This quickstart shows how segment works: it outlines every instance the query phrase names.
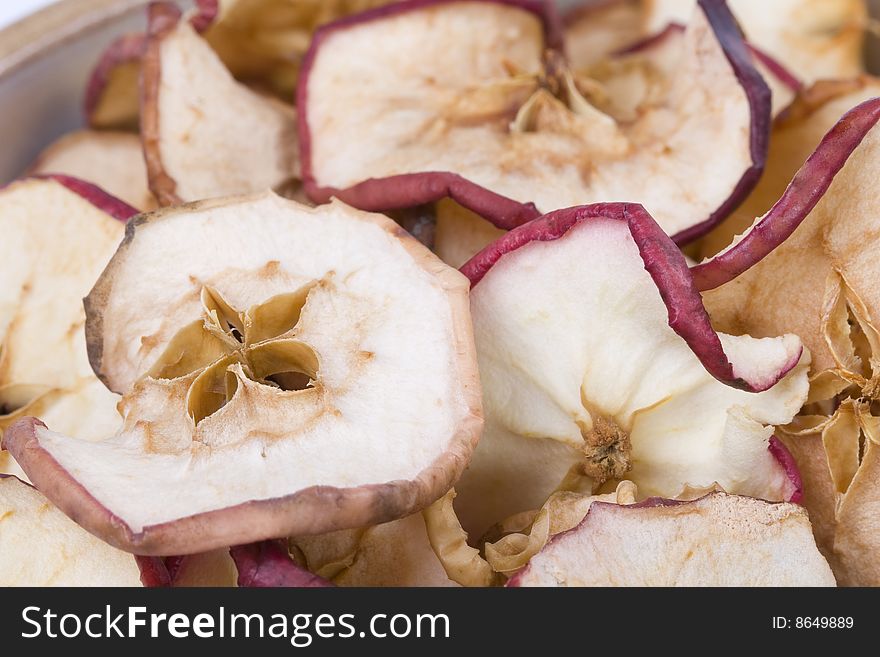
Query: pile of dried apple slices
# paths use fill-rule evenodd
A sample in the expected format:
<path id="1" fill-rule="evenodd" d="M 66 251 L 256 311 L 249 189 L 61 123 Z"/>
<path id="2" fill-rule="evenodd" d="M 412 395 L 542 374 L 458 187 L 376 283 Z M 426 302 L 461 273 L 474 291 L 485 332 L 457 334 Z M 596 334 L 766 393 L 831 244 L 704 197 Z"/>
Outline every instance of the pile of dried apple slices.
<path id="1" fill-rule="evenodd" d="M 293 586 L 797 586 L 880 585 L 880 390 L 879 267 L 870 247 L 876 223 L 880 84 L 863 72 L 858 55 L 868 15 L 861 0 L 845 1 L 806 24 L 813 1 L 609 0 L 562 13 L 552 1 L 522 0 L 226 0 L 202 0 L 187 14 L 168 1 L 151 4 L 145 29 L 112 42 L 96 65 L 85 94 L 87 127 L 51 144 L 19 179 L 0 189 L 0 259 L 5 273 L 0 299 L 0 585 Z"/>

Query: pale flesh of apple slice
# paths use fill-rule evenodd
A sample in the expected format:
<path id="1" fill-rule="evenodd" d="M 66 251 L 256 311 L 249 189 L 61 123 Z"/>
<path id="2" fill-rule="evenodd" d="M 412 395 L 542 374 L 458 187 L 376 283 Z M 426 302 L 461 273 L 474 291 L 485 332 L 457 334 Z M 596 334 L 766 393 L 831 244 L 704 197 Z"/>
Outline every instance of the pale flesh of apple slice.
<path id="1" fill-rule="evenodd" d="M 770 95 L 725 5 L 715 0 L 703 0 L 686 33 L 684 51 L 663 91 L 635 121 L 619 122 L 583 98 L 558 54 L 544 58 L 545 47 L 553 45 L 543 16 L 512 3 L 452 1 L 400 3 L 324 27 L 314 39 L 304 67 L 297 100 L 304 185 L 312 200 L 321 201 L 335 195 L 356 206 L 400 203 L 399 176 L 409 173 L 428 180 L 437 172 L 450 172 L 518 202 L 533 201 L 542 212 L 607 198 L 640 201 L 650 209 L 667 232 L 681 240 L 693 239 L 726 215 L 755 183 L 762 167 L 769 127 Z M 714 157 L 705 158 L 704 143 L 712 142 Z M 411 192 L 410 203 L 433 200 Z"/>
<path id="2" fill-rule="evenodd" d="M 684 25 L 672 24 L 659 33 L 630 45 L 627 49 L 579 68 L 572 65 L 577 80 L 583 80 L 587 97 L 602 111 L 622 122 L 631 122 L 648 110 L 665 89 L 681 60 L 683 50 L 686 46 Z M 504 232 L 482 216 L 450 200 L 444 200 L 436 205 L 436 253 L 448 264 L 458 267 Z M 796 96 L 801 84 L 787 71 L 771 58 L 749 46 L 754 65 L 761 73 L 771 90 L 772 100 L 772 116 L 776 116 L 788 108 Z M 627 2 L 612 2 L 586 7 L 589 11 L 575 12 L 581 18 L 569 27 L 581 21 L 590 25 L 589 30 L 602 29 L 601 25 L 592 25 L 593 11 L 612 11 L 613 6 L 619 8 Z M 567 43 L 569 50 L 576 47 L 579 39 L 590 39 L 590 33 L 585 25 L 583 35 L 578 30 L 568 36 Z M 768 173 L 758 185 L 763 185 Z M 729 222 L 729 218 L 719 228 Z"/>
<path id="3" fill-rule="evenodd" d="M 644 19 L 643 0 L 591 0 L 577 6 L 564 16 L 566 51 L 572 66 L 576 70 L 599 62 L 613 54 L 640 41 L 644 35 Z"/>
<path id="4" fill-rule="evenodd" d="M 695 501 L 683 502 L 655 499 L 633 506 L 623 506 L 599 502 L 592 505 L 586 517 L 579 526 L 554 538 L 523 570 L 511 579 L 510 586 L 835 586 L 834 575 L 815 545 L 806 513 L 801 507 L 787 503 L 770 503 L 750 498 L 714 493 Z"/>
<path id="5" fill-rule="evenodd" d="M 714 333 L 693 283 L 684 257 L 640 205 L 606 204 L 558 211 L 508 233 L 461 268 L 472 280 L 471 304 L 486 414 L 486 428 L 467 471 L 457 485 L 457 508 L 469 535 L 478 536 L 490 525 L 515 513 L 540 507 L 574 466 L 598 483 L 625 478 L 634 481 L 643 495 L 676 497 L 687 487 L 703 487 L 717 483 L 725 490 L 770 499 L 788 499 L 795 491 L 787 473 L 768 448 L 774 425 L 789 423 L 807 397 L 809 356 L 795 335 L 763 339 Z"/>
<path id="6" fill-rule="evenodd" d="M 155 198 L 148 188 L 146 169 L 140 140 L 137 135 L 125 132 L 82 130 L 65 135 L 47 148 L 40 154 L 30 170 L 31 174 L 63 174 L 93 183 L 132 206 L 144 211 L 154 209 L 157 205 Z"/>
<path id="7" fill-rule="evenodd" d="M 774 0 L 768 3 L 761 0 L 729 0 L 730 8 L 741 24 L 749 40 L 781 62 L 803 80 L 809 82 L 821 79 L 847 78 L 863 72 L 863 44 L 868 15 L 865 0 Z M 644 19 L 647 30 L 658 30 L 670 22 L 687 20 L 695 4 L 694 0 L 648 0 Z"/>
<path id="8" fill-rule="evenodd" d="M 672 22 L 662 30 L 630 45 L 626 48 L 588 66 L 572 67 L 578 79 L 592 80 L 600 83 L 597 107 L 623 121 L 633 121 L 664 93 L 664 86 L 674 77 L 687 48 L 686 25 Z M 771 94 L 771 116 L 776 117 L 788 107 L 801 87 L 801 82 L 780 63 L 748 42 L 746 46 L 752 63 L 769 87 Z M 585 86 L 587 97 L 592 99 L 590 92 L 591 84 L 586 81 Z"/>
<path id="9" fill-rule="evenodd" d="M 0 586 L 141 586 L 141 573 L 133 555 L 115 549 L 85 531 L 56 508 L 38 491 L 15 478 L 0 476 Z"/>
<path id="10" fill-rule="evenodd" d="M 96 187 L 61 175 L 53 178 L 30 178 L 12 184 L 0 191 L 0 225 L 4 240 L 0 241 L 0 258 L 4 273 L 0 299 L 0 434 L 20 417 L 34 415 L 45 418 L 66 433 L 91 441 L 112 435 L 122 421 L 116 409 L 117 398 L 95 378 L 88 361 L 83 328 L 85 321 L 82 299 L 109 260 L 124 231 L 121 219 L 136 212 Z M 0 472 L 27 478 L 8 453 L 0 450 Z"/>
<path id="11" fill-rule="evenodd" d="M 203 203 L 144 216 L 128 227 L 127 237 L 87 299 L 87 332 L 92 366 L 109 388 L 125 393 L 120 406 L 125 425 L 117 436 L 95 444 L 66 438 L 31 420 L 22 420 L 8 431 L 3 441 L 35 484 L 77 521 L 112 544 L 142 554 L 186 554 L 278 536 L 305 535 L 380 523 L 418 511 L 445 492 L 466 464 L 481 427 L 481 402 L 467 300 L 468 280 L 443 264 L 386 217 L 363 213 L 338 203 L 313 209 L 268 194 Z"/>
<path id="12" fill-rule="evenodd" d="M 338 586 L 349 587 L 443 587 L 454 586 L 431 547 L 422 514 L 414 514 L 401 519 L 371 527 L 348 530 L 310 537 L 290 538 L 291 549 L 301 552 L 303 565 L 316 574 L 326 578 Z"/>
<path id="13" fill-rule="evenodd" d="M 295 110 L 278 100 L 257 94 L 235 80 L 209 46 L 188 22 L 181 21 L 173 7 L 159 3 L 150 7 L 150 34 L 141 72 L 142 88 L 141 129 L 150 187 L 162 205 L 281 188 L 299 176 Z"/>
<path id="14" fill-rule="evenodd" d="M 35 416 L 65 435 L 75 436 L 83 440 L 95 441 L 104 439 L 118 431 L 122 421 L 117 409 L 120 397 L 106 389 L 104 385 L 93 376 L 82 377 L 76 384 L 61 389 L 42 386 L 23 386 L 13 384 L 0 389 L 0 434 L 16 421 L 24 417 Z M 25 482 L 28 478 L 8 452 L 0 450 L 0 474 L 12 474 Z"/>
<path id="15" fill-rule="evenodd" d="M 82 329 L 85 319 L 81 301 L 111 257 L 124 231 L 123 224 L 98 206 L 96 197 L 86 197 L 67 186 L 62 179 L 24 179 L 0 190 L 0 222 L 3 238 L 0 242 L 0 260 L 5 275 L 0 291 L 0 386 L 12 384 L 42 385 L 51 388 L 64 388 L 91 374 Z M 94 187 L 94 195 L 111 198 Z"/>

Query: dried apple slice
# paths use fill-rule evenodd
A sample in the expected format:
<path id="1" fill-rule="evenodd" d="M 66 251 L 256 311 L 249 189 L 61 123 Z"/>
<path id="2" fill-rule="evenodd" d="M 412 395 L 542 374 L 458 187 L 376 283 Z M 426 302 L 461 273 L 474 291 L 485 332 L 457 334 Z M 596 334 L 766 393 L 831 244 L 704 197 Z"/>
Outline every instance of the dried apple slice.
<path id="1" fill-rule="evenodd" d="M 11 384 L 0 388 L 0 434 L 16 421 L 24 417 L 35 416 L 65 434 L 92 441 L 100 440 L 112 435 L 120 428 L 121 420 L 117 407 L 120 397 L 106 389 L 104 385 L 93 376 L 86 376 L 66 388 L 51 388 L 47 386 L 34 386 Z M 7 451 L 0 451 L 0 474 L 11 474 L 27 482 L 27 477 Z"/>
<path id="2" fill-rule="evenodd" d="M 742 25 L 749 40 L 789 68 L 800 78 L 808 82 L 826 78 L 838 78 L 854 76 L 863 71 L 862 55 L 868 14 L 865 0 L 775 0 L 769 3 L 761 0 L 729 0 L 730 8 Z M 648 30 L 659 30 L 670 22 L 687 20 L 695 4 L 694 0 L 645 0 L 645 25 Z"/>
<path id="3" fill-rule="evenodd" d="M 67 134 L 48 147 L 40 154 L 30 170 L 31 174 L 62 174 L 93 183 L 119 199 L 140 210 L 152 210 L 158 205 L 148 187 L 146 169 L 140 140 L 137 135 L 122 132 L 83 130 Z"/>
<path id="4" fill-rule="evenodd" d="M 86 532 L 51 504 L 37 490 L 13 477 L 0 476 L 0 586 L 128 586 L 155 585 L 164 583 L 161 564 L 149 559 L 142 561 L 142 570 L 130 554 L 115 549 Z"/>
<path id="5" fill-rule="evenodd" d="M 280 101 L 259 95 L 235 81 L 217 56 L 189 23 L 181 20 L 174 5 L 156 3 L 150 7 L 150 32 L 142 69 L 141 129 L 150 187 L 162 205 L 172 205 L 186 201 L 281 188 L 298 176 L 295 110 Z"/>
<path id="6" fill-rule="evenodd" d="M 512 586 L 835 586 L 834 575 L 814 543 L 807 513 L 799 506 L 786 503 L 773 504 L 745 497 L 715 493 L 691 502 L 652 499 L 638 505 L 624 506 L 599 502 L 593 504 L 583 522 L 574 529 L 557 536 L 508 583 Z"/>
<path id="7" fill-rule="evenodd" d="M 88 359 L 83 329 L 85 321 L 82 299 L 111 257 L 124 231 L 122 220 L 137 211 L 90 184 L 63 176 L 20 180 L 0 190 L 0 254 L 5 280 L 0 292 L 0 434 L 17 419 L 28 414 L 49 418 L 58 426 L 87 440 L 111 435 L 121 421 L 115 409 L 118 398 L 103 387 L 93 375 Z M 0 472 L 22 474 L 5 452 L 0 452 Z"/>
<path id="8" fill-rule="evenodd" d="M 486 428 L 467 471 L 456 485 L 459 495 L 456 504 L 468 534 L 478 536 L 494 523 L 517 512 L 539 508 L 574 467 L 596 485 L 625 478 L 634 481 L 644 495 L 676 497 L 687 488 L 720 484 L 725 490 L 770 499 L 788 499 L 796 491 L 785 470 L 768 448 L 774 425 L 787 424 L 807 398 L 809 356 L 795 335 L 763 339 L 714 333 L 682 254 L 640 205 L 604 204 L 557 211 L 504 235 L 462 268 L 472 281 L 471 304 L 486 414 Z"/>
<path id="9" fill-rule="evenodd" d="M 279 536 L 308 535 L 384 522 L 421 510 L 448 489 L 468 460 L 481 428 L 480 396 L 467 300 L 468 280 L 442 263 L 386 217 L 363 213 L 338 203 L 313 209 L 269 195 L 221 200 L 161 211 L 129 225 L 127 237 L 87 299 L 87 331 L 92 367 L 110 389 L 124 393 L 120 408 L 126 423 L 118 436 L 95 444 L 64 438 L 33 420 L 21 420 L 4 435 L 4 443 L 37 486 L 82 525 L 114 545 L 142 554 L 186 554 Z"/>
<path id="10" fill-rule="evenodd" d="M 371 527 L 340 531 L 318 536 L 291 538 L 289 542 L 292 550 L 302 555 L 301 563 L 312 572 L 326 578 L 338 586 L 347 587 L 443 587 L 454 586 L 432 549 L 422 514 L 414 514 L 401 519 Z"/>
<path id="11" fill-rule="evenodd" d="M 404 518 L 372 527 L 343 530 L 315 536 L 291 538 L 288 542 L 289 552 L 281 542 L 273 541 L 232 549 L 232 557 L 226 549 L 180 558 L 171 573 L 174 586 L 233 586 L 280 586 L 279 578 L 287 579 L 289 586 L 404 587 L 424 587 L 455 586 L 432 551 L 421 514 L 414 514 Z M 239 580 L 239 567 L 243 576 Z"/>
<path id="12" fill-rule="evenodd" d="M 288 98 L 293 95 L 302 58 L 318 26 L 341 17 L 385 4 L 389 4 L 394 0 L 221 0 L 219 14 L 204 36 L 237 79 L 255 82 L 270 89 L 281 98 Z"/>
<path id="13" fill-rule="evenodd" d="M 84 111 L 89 126 L 98 129 L 109 129 L 134 130 L 138 128 L 140 108 L 139 83 L 141 60 L 145 53 L 147 42 L 146 33 L 130 33 L 118 37 L 102 52 L 89 78 L 85 92 Z M 189 15 L 190 24 L 200 33 L 212 25 L 219 9 L 219 0 L 195 0 L 195 9 Z"/>
<path id="14" fill-rule="evenodd" d="M 597 200 L 626 199 L 644 203 L 668 233 L 683 241 L 692 240 L 730 212 L 755 183 L 763 165 L 769 128 L 770 94 L 741 38 L 735 22 L 721 0 L 703 0 L 685 35 L 685 49 L 671 76 L 635 121 L 618 121 L 586 100 L 558 51 L 545 56 L 545 48 L 560 48 L 552 20 L 529 3 L 438 0 L 430 2 L 406 2 L 358 15 L 322 28 L 314 39 L 303 69 L 297 102 L 304 187 L 316 203 L 336 196 L 351 204 L 372 210 L 438 200 L 435 172 L 451 172 L 499 194 L 522 202 L 533 201 L 543 212 Z M 486 217 L 465 194 L 454 200 Z M 702 145 L 712 140 L 715 157 L 707 159 Z M 405 199 L 399 185 L 405 174 L 408 195 Z M 513 227 L 490 217 L 499 228 Z"/>
<path id="15" fill-rule="evenodd" d="M 118 209 L 102 203 L 120 203 L 96 187 L 61 177 L 42 179 L 28 179 L 13 183 L 0 191 L 0 219 L 3 237 L 0 254 L 4 269 L 4 283 L 0 290 L 0 386 L 15 384 L 43 385 L 52 388 L 64 388 L 91 374 L 81 330 L 85 319 L 81 300 L 110 258 L 123 234 L 124 225 L 106 211 Z M 128 207 L 129 215 L 137 212 Z"/>
<path id="16" fill-rule="evenodd" d="M 880 585 L 880 572 L 866 556 L 880 551 L 880 541 L 872 518 L 880 504 L 877 455 L 880 432 L 875 402 L 880 398 L 880 342 L 877 330 L 880 301 L 877 284 L 878 269 L 869 237 L 877 232 L 876 162 L 880 161 L 880 98 L 872 98 L 855 107 L 836 123 L 798 172 L 777 203 L 729 248 L 693 269 L 697 283 L 707 291 L 703 297 L 719 328 L 764 333 L 796 329 L 813 352 L 810 407 L 782 434 L 805 473 L 805 502 L 814 520 L 817 539 L 842 584 Z M 841 104 L 863 96 L 867 88 L 857 88 L 798 119 L 781 143 L 790 149 L 778 151 L 781 171 L 792 164 L 790 158 L 809 146 Z M 761 282 L 774 279 L 773 287 Z M 727 279 L 744 270 L 734 281 Z"/>

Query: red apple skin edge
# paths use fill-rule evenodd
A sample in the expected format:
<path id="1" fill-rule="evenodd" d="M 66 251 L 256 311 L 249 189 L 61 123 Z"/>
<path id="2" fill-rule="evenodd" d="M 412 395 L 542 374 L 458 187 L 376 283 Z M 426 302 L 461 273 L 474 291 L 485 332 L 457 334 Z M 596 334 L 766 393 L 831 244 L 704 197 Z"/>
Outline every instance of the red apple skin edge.
<path id="1" fill-rule="evenodd" d="M 699 4 L 711 26 L 736 76 L 746 93 L 751 112 L 750 149 L 752 164 L 744 173 L 726 201 L 705 220 L 686 229 L 673 236 L 674 242 L 679 245 L 685 245 L 702 236 L 727 217 L 742 203 L 758 182 L 766 164 L 771 124 L 771 92 L 763 78 L 753 64 L 752 55 L 735 18 L 724 0 L 698 0 Z"/>
<path id="2" fill-rule="evenodd" d="M 90 76 L 86 86 L 83 109 L 84 114 L 87 118 L 92 116 L 97 109 L 113 70 L 117 67 L 126 64 L 139 61 L 143 54 L 146 44 L 146 35 L 141 33 L 134 33 L 121 36 L 111 43 L 101 55 Z"/>
<path id="3" fill-rule="evenodd" d="M 101 188 L 93 184 L 71 176 L 57 174 L 32 175 L 31 178 L 55 181 L 83 198 L 99 209 L 116 219 L 123 222 L 140 213 L 140 211 L 106 192 Z"/>
<path id="4" fill-rule="evenodd" d="M 779 61 L 752 44 L 747 42 L 746 44 L 753 57 L 759 61 L 784 85 L 792 91 L 797 92 L 803 88 L 803 83 Z M 640 41 L 624 48 L 614 53 L 615 57 L 644 51 L 674 35 L 683 33 L 687 26 L 678 23 L 672 22 L 659 32 Z"/>
<path id="5" fill-rule="evenodd" d="M 455 174 L 447 172 L 428 172 L 408 174 L 368 180 L 346 189 L 338 189 L 319 186 L 314 178 L 311 161 L 311 136 L 309 128 L 307 95 L 308 79 L 316 56 L 323 42 L 334 33 L 355 25 L 437 5 L 446 4 L 454 0 L 412 0 L 405 2 L 383 6 L 344 18 L 324 26 L 317 31 L 302 64 L 296 99 L 303 186 L 308 198 L 317 203 L 325 203 L 334 197 L 362 210 L 375 211 L 402 209 L 433 202 L 448 197 L 481 216 L 499 228 L 509 230 L 541 215 L 533 203 L 521 203 L 490 191 Z M 545 28 L 545 42 L 549 48 L 562 48 L 561 21 L 552 2 L 545 3 L 535 0 L 485 0 L 497 4 L 518 7 L 532 12 L 541 18 Z"/>
<path id="6" fill-rule="evenodd" d="M 784 472 L 788 480 L 790 486 L 788 492 L 785 497 L 786 501 L 796 504 L 801 504 L 803 500 L 803 483 L 801 475 L 795 459 L 784 443 L 775 436 L 770 437 L 768 449 L 772 455 Z"/>
<path id="7" fill-rule="evenodd" d="M 164 562 L 161 558 L 155 557 L 149 557 L 133 556 L 140 571 L 140 579 L 142 584 L 146 587 L 167 587 L 171 585 L 172 579 Z M 15 479 L 21 483 L 32 488 L 31 484 L 22 481 L 13 475 L 0 473 L 0 480 L 9 478 Z"/>
<path id="8" fill-rule="evenodd" d="M 83 106 L 85 117 L 91 117 L 97 108 L 113 71 L 117 66 L 140 61 L 146 50 L 146 35 L 142 33 L 131 33 L 118 37 L 102 52 L 87 82 Z M 219 12 L 219 0 L 195 0 L 196 11 L 189 21 L 197 32 L 202 33 L 212 26 Z M 179 18 L 181 13 L 178 7 L 177 12 Z"/>
<path id="9" fill-rule="evenodd" d="M 290 557 L 282 540 L 271 540 L 230 548 L 230 554 L 238 570 L 238 586 L 256 588 L 284 587 L 299 588 L 333 587 L 332 582 L 313 574 L 297 565 Z"/>
<path id="10" fill-rule="evenodd" d="M 716 288 L 735 278 L 759 262 L 787 239 L 811 212 L 827 191 L 837 174 L 868 133 L 880 119 L 880 97 L 863 102 L 845 114 L 827 134 L 814 152 L 796 174 L 782 196 L 767 213 L 736 245 L 691 269 L 698 290 L 704 291 Z"/>
<path id="11" fill-rule="evenodd" d="M 164 38 L 176 28 L 181 17 L 179 8 L 172 2 L 152 2 L 148 8 L 148 25 L 145 46 L 142 56 L 140 84 L 140 131 L 143 147 L 143 152 L 151 189 L 161 206 L 178 205 L 183 202 L 176 192 L 177 182 L 166 172 L 159 154 L 161 150 L 158 144 L 160 131 L 158 105 L 159 85 L 161 77 L 161 49 Z"/>
<path id="12" fill-rule="evenodd" d="M 769 389 L 785 376 L 800 360 L 801 350 L 778 372 L 768 380 L 748 381 L 738 376 L 723 350 L 719 336 L 713 329 L 685 258 L 671 238 L 667 236 L 646 210 L 640 204 L 609 203 L 584 206 L 555 211 L 507 233 L 476 255 L 460 269 L 475 287 L 497 261 L 505 255 L 531 242 L 555 240 L 563 236 L 573 227 L 583 222 L 608 219 L 626 222 L 638 248 L 646 269 L 653 279 L 668 310 L 669 325 L 688 345 L 710 374 L 720 381 L 732 387 L 752 392 L 759 392 Z"/>

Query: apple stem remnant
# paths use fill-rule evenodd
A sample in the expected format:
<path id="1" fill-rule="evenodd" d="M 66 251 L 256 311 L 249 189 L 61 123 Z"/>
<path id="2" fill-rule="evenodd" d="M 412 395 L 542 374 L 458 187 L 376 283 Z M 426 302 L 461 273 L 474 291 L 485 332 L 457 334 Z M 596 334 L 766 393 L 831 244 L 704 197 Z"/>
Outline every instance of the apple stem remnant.
<path id="1" fill-rule="evenodd" d="M 583 448 L 585 456 L 584 473 L 600 484 L 612 479 L 623 479 L 625 475 L 632 467 L 631 458 L 632 445 L 629 435 L 612 420 L 600 415 L 594 416 L 592 430 L 584 433 L 584 444 Z"/>
<path id="2" fill-rule="evenodd" d="M 125 222 L 135 215 L 140 214 L 139 210 L 119 199 L 112 196 L 96 185 L 71 176 L 56 174 L 39 174 L 28 177 L 37 179 L 52 180 L 62 185 L 87 200 L 96 207 L 119 221 Z"/>

